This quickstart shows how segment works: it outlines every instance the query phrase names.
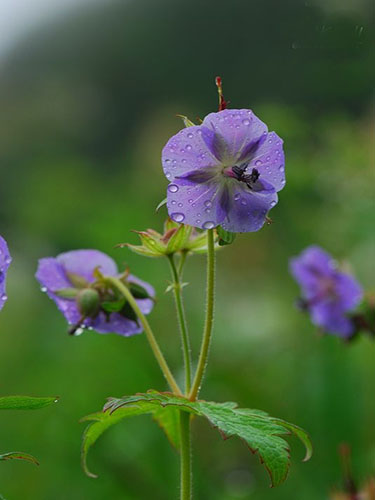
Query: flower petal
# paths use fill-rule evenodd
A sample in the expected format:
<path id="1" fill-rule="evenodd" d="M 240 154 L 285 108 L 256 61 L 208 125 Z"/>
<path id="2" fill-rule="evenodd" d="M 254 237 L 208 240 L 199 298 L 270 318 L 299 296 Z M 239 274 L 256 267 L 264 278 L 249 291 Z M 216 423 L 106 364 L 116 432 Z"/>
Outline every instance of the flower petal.
<path id="1" fill-rule="evenodd" d="M 354 325 L 345 314 L 342 309 L 334 304 L 327 302 L 323 303 L 319 303 L 311 308 L 311 316 L 312 322 L 326 331 L 347 338 L 354 332 Z"/>
<path id="2" fill-rule="evenodd" d="M 133 275 L 129 275 L 127 279 L 130 283 L 132 282 L 138 284 L 146 290 L 150 297 L 155 297 L 155 291 L 153 287 L 148 283 L 140 279 Z M 140 309 L 143 314 L 149 314 L 153 308 L 155 302 L 151 299 L 135 299 Z"/>
<path id="3" fill-rule="evenodd" d="M 272 184 L 275 187 L 276 191 L 280 191 L 285 185 L 285 158 L 283 148 L 283 140 L 274 132 L 269 132 L 250 159 L 248 170 L 255 167 L 259 172 L 261 178 L 266 180 Z"/>
<path id="4" fill-rule="evenodd" d="M 209 229 L 217 226 L 224 220 L 225 214 L 220 205 L 220 193 L 223 188 L 220 183 L 214 182 L 210 182 L 199 184 L 195 184 L 182 179 L 176 179 L 174 185 L 173 191 L 168 189 L 167 200 L 167 206 L 169 215 L 174 221 L 205 229 Z"/>
<path id="5" fill-rule="evenodd" d="M 354 308 L 358 305 L 362 298 L 363 294 L 363 290 L 361 286 L 355 278 L 347 274 L 337 272 L 335 279 L 336 291 L 338 295 L 341 306 L 344 310 L 348 311 Z"/>
<path id="6" fill-rule="evenodd" d="M 75 300 L 70 300 L 57 296 L 54 292 L 60 289 L 71 287 L 71 282 L 67 279 L 63 265 L 55 258 L 43 258 L 39 260 L 36 276 L 42 287 L 42 291 L 45 291 L 50 298 L 54 301 L 69 323 L 74 324 L 78 322 L 81 316 L 78 310 Z"/>
<path id="7" fill-rule="evenodd" d="M 209 128 L 202 126 L 193 126 L 181 130 L 169 140 L 163 149 L 162 154 L 162 159 L 163 169 L 167 179 L 172 181 L 175 177 L 183 175 L 190 171 L 203 168 L 217 166 L 219 161 L 214 154 L 214 132 Z"/>
<path id="8" fill-rule="evenodd" d="M 239 160 L 244 152 L 252 149 L 261 138 L 268 130 L 266 125 L 258 118 L 254 114 L 251 110 L 243 109 L 228 109 L 215 113 L 211 113 L 205 117 L 202 125 L 209 128 L 215 132 L 214 150 L 218 158 L 225 163 L 234 163 Z"/>
<path id="9" fill-rule="evenodd" d="M 136 334 L 141 333 L 143 329 L 138 323 L 132 320 L 125 317 L 118 313 L 112 313 L 108 319 L 103 312 L 100 312 L 98 316 L 94 319 L 89 319 L 84 322 L 85 325 L 92 328 L 97 332 L 101 334 L 115 333 L 124 336 L 130 336 Z"/>
<path id="10" fill-rule="evenodd" d="M 71 273 L 77 274 L 83 277 L 90 282 L 94 281 L 93 271 L 99 266 L 101 272 L 105 275 L 114 276 L 118 274 L 117 264 L 107 255 L 97 250 L 74 250 L 58 255 L 55 260 L 62 264 L 65 270 Z"/>
<path id="11" fill-rule="evenodd" d="M 253 192 L 238 185 L 235 190 L 230 192 L 230 199 L 227 205 L 227 214 L 224 220 L 221 224 L 226 231 L 233 232 L 253 232 L 258 230 L 264 225 L 267 213 L 277 202 L 277 195 L 274 191 L 269 194 L 264 194 Z"/>
<path id="12" fill-rule="evenodd" d="M 4 238 L 0 235 L 0 310 L 2 309 L 7 299 L 6 290 L 6 275 L 10 264 L 12 259 L 11 258 L 7 244 Z"/>

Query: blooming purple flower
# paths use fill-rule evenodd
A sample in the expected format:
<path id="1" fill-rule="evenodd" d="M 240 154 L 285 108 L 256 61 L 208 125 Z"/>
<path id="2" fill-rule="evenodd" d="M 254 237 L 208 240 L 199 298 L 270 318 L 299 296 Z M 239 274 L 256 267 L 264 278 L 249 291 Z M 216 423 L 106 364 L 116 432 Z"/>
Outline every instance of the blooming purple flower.
<path id="1" fill-rule="evenodd" d="M 353 277 L 339 270 L 332 257 L 318 246 L 309 246 L 298 257 L 290 259 L 290 269 L 291 273 L 301 287 L 303 296 L 302 304 L 310 313 L 312 322 L 328 332 L 347 338 L 354 334 L 355 326 L 347 313 L 357 306 L 363 296 L 362 287 Z"/>
<path id="2" fill-rule="evenodd" d="M 265 222 L 267 213 L 277 202 L 278 198 L 277 194 L 285 185 L 283 142 L 275 132 L 268 132 L 268 127 L 249 110 L 225 110 L 206 116 L 201 125 L 184 128 L 168 141 L 162 152 L 163 171 L 170 182 L 167 189 L 167 206 L 169 215 L 174 221 L 205 229 L 210 229 L 220 225 L 228 232 L 247 232 L 259 230 Z"/>
<path id="3" fill-rule="evenodd" d="M 144 294 L 138 295 L 145 298 L 138 298 L 134 295 L 141 310 L 145 314 L 150 313 L 153 307 L 154 290 L 152 286 L 132 275 L 119 274 L 116 264 L 109 256 L 97 250 L 76 250 L 61 254 L 54 258 L 50 257 L 40 259 L 36 276 L 45 292 L 52 298 L 69 323 L 77 327 L 93 329 L 102 334 L 115 333 L 125 336 L 129 336 L 141 332 L 142 328 L 130 307 L 125 302 L 124 298 L 116 295 L 116 291 L 105 286 L 97 276 L 97 269 L 103 275 L 125 279 L 129 288 L 136 287 L 138 292 L 143 290 Z M 83 304 L 87 313 L 82 315 Z"/>
<path id="4" fill-rule="evenodd" d="M 6 290 L 6 275 L 10 264 L 12 260 L 9 251 L 7 244 L 4 238 L 0 235 L 0 310 L 2 309 L 7 299 Z"/>

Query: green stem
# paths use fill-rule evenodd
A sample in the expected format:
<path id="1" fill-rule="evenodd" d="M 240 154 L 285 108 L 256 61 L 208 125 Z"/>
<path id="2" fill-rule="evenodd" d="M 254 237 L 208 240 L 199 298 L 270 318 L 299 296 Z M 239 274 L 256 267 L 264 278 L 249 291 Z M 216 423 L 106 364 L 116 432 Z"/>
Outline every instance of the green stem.
<path id="1" fill-rule="evenodd" d="M 144 329 L 146 336 L 154 355 L 157 360 L 162 371 L 171 389 L 175 394 L 182 395 L 182 393 L 170 370 L 168 365 L 162 353 L 151 328 L 146 318 L 140 309 L 136 301 L 128 288 L 118 278 L 106 276 L 105 279 L 119 290 L 127 300 L 141 323 Z"/>
<path id="2" fill-rule="evenodd" d="M 184 359 L 185 377 L 185 389 L 186 395 L 188 395 L 191 387 L 191 357 L 189 337 L 185 312 L 182 297 L 182 284 L 180 279 L 182 270 L 181 261 L 179 271 L 177 271 L 173 255 L 169 255 L 168 258 L 170 264 L 171 272 L 174 284 L 173 289 L 176 309 L 181 336 L 181 341 Z"/>
<path id="3" fill-rule="evenodd" d="M 180 435 L 181 443 L 180 451 L 181 455 L 180 462 L 180 482 L 181 486 L 180 497 L 181 500 L 191 500 L 192 496 L 191 488 L 192 482 L 191 457 L 191 446 L 190 423 L 190 414 L 184 411 L 180 411 Z"/>
<path id="4" fill-rule="evenodd" d="M 193 401 L 197 398 L 201 386 L 204 373 L 207 362 L 213 325 L 215 291 L 215 259 L 214 236 L 214 228 L 207 231 L 208 248 L 207 257 L 207 278 L 206 301 L 206 316 L 204 330 L 198 364 L 192 388 L 189 395 L 189 399 Z"/>
<path id="5" fill-rule="evenodd" d="M 183 269 L 184 267 L 187 255 L 188 252 L 184 251 L 181 254 L 181 255 L 178 268 L 178 274 L 180 278 L 181 280 L 182 278 Z"/>

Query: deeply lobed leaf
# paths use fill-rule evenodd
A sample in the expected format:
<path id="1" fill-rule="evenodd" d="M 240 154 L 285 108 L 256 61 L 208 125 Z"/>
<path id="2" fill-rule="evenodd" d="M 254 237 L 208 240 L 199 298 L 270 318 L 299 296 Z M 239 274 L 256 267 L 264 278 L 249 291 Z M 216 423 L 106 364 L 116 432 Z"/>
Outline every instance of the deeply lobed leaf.
<path id="1" fill-rule="evenodd" d="M 290 452 L 288 443 L 282 436 L 290 434 L 294 434 L 302 441 L 306 448 L 305 461 L 311 457 L 312 447 L 308 434 L 302 429 L 292 424 L 270 416 L 263 411 L 237 408 L 237 404 L 232 402 L 222 403 L 209 402 L 200 400 L 192 402 L 184 397 L 177 396 L 166 392 L 150 391 L 118 399 L 110 398 L 102 412 L 85 418 L 84 420 L 96 420 L 86 430 L 83 437 L 82 454 L 83 466 L 87 474 L 96 477 L 87 470 L 86 457 L 89 449 L 103 432 L 110 426 L 126 417 L 146 413 L 151 413 L 165 431 L 171 442 L 178 448 L 179 444 L 178 424 L 180 411 L 186 411 L 195 415 L 205 417 L 213 426 L 217 428 L 224 438 L 237 436 L 244 440 L 253 453 L 258 453 L 261 461 L 267 469 L 271 478 L 271 486 L 277 486 L 286 479 L 290 465 Z"/>
<path id="2" fill-rule="evenodd" d="M 58 401 L 58 397 L 42 397 L 20 396 L 8 396 L 0 397 L 0 409 L 11 410 L 22 410 L 39 409 L 47 406 Z"/>

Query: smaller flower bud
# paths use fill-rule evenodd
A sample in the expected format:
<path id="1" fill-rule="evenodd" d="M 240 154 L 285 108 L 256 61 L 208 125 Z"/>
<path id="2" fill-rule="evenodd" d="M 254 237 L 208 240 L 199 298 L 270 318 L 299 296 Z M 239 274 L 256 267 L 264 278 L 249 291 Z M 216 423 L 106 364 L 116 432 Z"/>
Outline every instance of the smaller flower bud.
<path id="1" fill-rule="evenodd" d="M 77 302 L 78 308 L 83 317 L 95 317 L 99 311 L 100 304 L 99 301 L 99 293 L 95 289 L 87 288 L 80 291 L 77 297 Z"/>

